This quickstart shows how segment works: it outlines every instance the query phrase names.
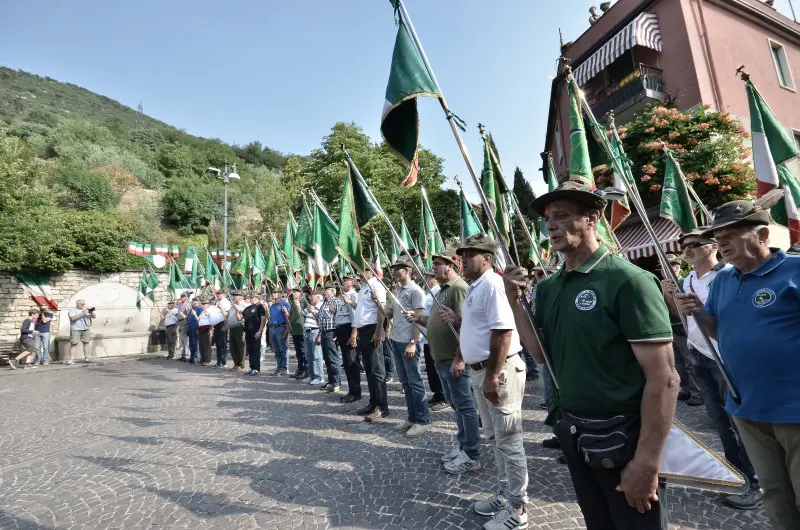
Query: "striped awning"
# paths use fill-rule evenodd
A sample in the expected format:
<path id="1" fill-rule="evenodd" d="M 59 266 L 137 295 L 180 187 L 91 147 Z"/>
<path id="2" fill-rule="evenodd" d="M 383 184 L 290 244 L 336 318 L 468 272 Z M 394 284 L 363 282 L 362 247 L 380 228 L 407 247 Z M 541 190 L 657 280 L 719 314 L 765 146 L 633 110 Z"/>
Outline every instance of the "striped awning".
<path id="1" fill-rule="evenodd" d="M 656 14 L 641 13 L 593 54 L 574 68 L 573 73 L 575 79 L 579 86 L 583 85 L 628 50 L 637 45 L 644 46 L 660 52 L 662 48 L 661 36 Z"/>
<path id="2" fill-rule="evenodd" d="M 623 252 L 632 260 L 655 255 L 655 248 L 648 233 L 643 224 L 637 224 L 618 229 L 615 233 Z M 677 241 L 681 234 L 681 230 L 679 226 L 670 220 L 659 217 L 651 223 L 660 243 L 662 248 L 668 252 L 680 252 L 680 247 Z"/>

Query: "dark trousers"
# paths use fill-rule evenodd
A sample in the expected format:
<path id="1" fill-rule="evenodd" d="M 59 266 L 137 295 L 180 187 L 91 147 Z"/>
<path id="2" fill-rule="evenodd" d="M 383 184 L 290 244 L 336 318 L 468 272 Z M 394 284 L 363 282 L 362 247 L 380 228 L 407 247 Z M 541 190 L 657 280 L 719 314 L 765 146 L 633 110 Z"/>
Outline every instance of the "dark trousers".
<path id="1" fill-rule="evenodd" d="M 226 323 L 223 322 L 214 326 L 214 344 L 216 347 L 216 364 L 222 366 L 227 365 L 227 352 L 228 354 L 227 338 L 228 332 Z"/>
<path id="2" fill-rule="evenodd" d="M 304 342 L 304 337 L 301 333 L 300 335 L 292 335 L 293 342 L 295 350 L 297 364 L 298 368 L 297 367 L 298 372 L 303 371 L 307 371 Z"/>
<path id="3" fill-rule="evenodd" d="M 197 362 L 199 359 L 199 337 L 197 329 L 187 329 L 189 346 L 190 360 Z"/>
<path id="4" fill-rule="evenodd" d="M 229 343 L 230 353 L 235 366 L 244 367 L 244 349 L 243 330 L 243 326 L 235 326 L 233 327 L 229 327 Z"/>
<path id="5" fill-rule="evenodd" d="M 675 364 L 676 370 L 681 380 L 680 385 L 680 391 L 688 393 L 692 396 L 700 396 L 702 393 L 698 383 L 689 349 L 687 338 L 681 326 L 673 327 L 673 347 Z"/>
<path id="6" fill-rule="evenodd" d="M 260 338 L 255 338 L 255 333 L 245 333 L 245 340 L 247 353 L 249 361 L 249 366 L 251 370 L 256 370 L 260 372 L 260 365 L 261 349 Z"/>
<path id="7" fill-rule="evenodd" d="M 667 530 L 666 485 L 660 479 L 657 491 L 659 502 L 651 503 L 652 509 L 642 514 L 627 504 L 624 493 L 615 490 L 620 483 L 622 468 L 606 469 L 593 468 L 585 464 L 583 457 L 578 451 L 574 437 L 565 426 L 566 422 L 561 421 L 556 426 L 555 431 L 566 459 L 574 489 L 584 518 L 587 530 Z"/>
<path id="8" fill-rule="evenodd" d="M 348 394 L 358 397 L 361 397 L 361 387 L 360 368 L 357 350 L 348 344 L 351 334 L 352 328 L 350 324 L 344 324 L 337 327 L 336 333 L 338 342 L 342 353 L 344 369 L 348 385 Z"/>
<path id="9" fill-rule="evenodd" d="M 726 399 L 728 390 L 721 372 L 715 361 L 707 357 L 694 348 L 690 348 L 696 380 L 701 392 L 708 415 L 715 424 L 722 443 L 725 456 L 729 463 L 742 472 L 748 478 L 750 489 L 760 489 L 759 483 L 739 432 L 725 409 Z"/>
<path id="10" fill-rule="evenodd" d="M 174 325 L 166 326 L 165 327 L 166 342 L 168 351 L 168 357 L 173 358 L 175 354 L 176 347 L 177 341 L 177 326 L 175 323 Z"/>
<path id="11" fill-rule="evenodd" d="M 395 373 L 394 353 L 389 339 L 384 339 L 380 347 L 382 349 L 385 367 L 385 372 L 388 377 L 392 377 Z"/>
<path id="12" fill-rule="evenodd" d="M 372 341 L 376 328 L 375 324 L 358 328 L 358 342 L 362 355 L 362 360 L 366 374 L 370 398 L 370 407 L 379 407 L 383 411 L 388 411 L 388 403 L 386 383 L 386 375 L 383 352 L 376 349 Z"/>
<path id="13" fill-rule="evenodd" d="M 201 326 L 198 331 L 198 338 L 200 354 L 200 363 L 210 363 L 211 359 L 211 338 L 210 334 L 211 330 L 211 326 Z"/>
<path id="14" fill-rule="evenodd" d="M 341 380 L 339 368 L 341 363 L 341 358 L 336 341 L 336 329 L 326 330 L 321 332 L 321 343 L 324 362 L 326 366 L 327 378 L 329 384 L 338 386 L 341 384 Z"/>
<path id="15" fill-rule="evenodd" d="M 433 395 L 429 402 L 433 403 L 446 402 L 441 381 L 435 366 L 435 364 L 430 352 L 430 345 L 426 343 L 423 347 L 425 363 L 425 369 L 427 376 L 429 387 Z"/>

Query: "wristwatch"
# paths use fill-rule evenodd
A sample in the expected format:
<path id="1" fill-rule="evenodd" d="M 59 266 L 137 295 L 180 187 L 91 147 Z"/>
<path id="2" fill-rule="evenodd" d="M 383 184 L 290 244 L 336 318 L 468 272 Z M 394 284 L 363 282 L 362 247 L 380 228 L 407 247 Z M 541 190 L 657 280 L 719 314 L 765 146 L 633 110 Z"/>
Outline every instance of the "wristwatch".
<path id="1" fill-rule="evenodd" d="M 415 339 L 411 339 L 410 342 L 410 344 L 416 344 L 416 340 Z"/>

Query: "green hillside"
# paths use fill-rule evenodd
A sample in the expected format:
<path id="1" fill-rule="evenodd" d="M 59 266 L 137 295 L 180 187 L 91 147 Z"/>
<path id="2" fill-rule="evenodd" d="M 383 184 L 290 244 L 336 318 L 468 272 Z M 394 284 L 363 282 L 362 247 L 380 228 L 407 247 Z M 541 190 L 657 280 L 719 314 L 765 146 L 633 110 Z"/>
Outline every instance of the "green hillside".
<path id="1" fill-rule="evenodd" d="M 270 230 L 281 235 L 291 210 L 297 216 L 302 190 L 313 187 L 336 219 L 345 170 L 340 145 L 344 142 L 389 214 L 398 219 L 402 212 L 410 227 L 415 227 L 419 217 L 419 190 L 398 187 L 404 172 L 384 144 L 374 144 L 356 124 L 336 123 L 322 140 L 321 146 L 305 156 L 286 155 L 254 141 L 244 146 L 229 145 L 219 140 L 196 137 L 87 89 L 48 78 L 0 67 L 0 209 L 6 222 L 0 237 L 0 270 L 64 271 L 75 265 L 108 272 L 142 265 L 141 260 L 126 253 L 128 240 L 221 246 L 222 183 L 208 175 L 205 169 L 235 163 L 242 180 L 230 186 L 230 247 L 266 237 Z M 421 148 L 419 182 L 427 187 L 435 216 L 445 237 L 458 234 L 458 202 L 454 192 L 443 189 L 442 159 Z"/>

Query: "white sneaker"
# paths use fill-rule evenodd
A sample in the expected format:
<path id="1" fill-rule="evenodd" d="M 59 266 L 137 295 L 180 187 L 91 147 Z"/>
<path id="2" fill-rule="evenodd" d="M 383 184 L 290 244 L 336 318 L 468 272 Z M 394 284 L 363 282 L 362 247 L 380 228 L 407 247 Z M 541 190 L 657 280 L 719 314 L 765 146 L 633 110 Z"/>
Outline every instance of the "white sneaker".
<path id="1" fill-rule="evenodd" d="M 498 493 L 484 500 L 476 501 L 472 506 L 473 509 L 477 514 L 485 516 L 493 516 L 502 510 L 507 505 L 505 497 Z"/>
<path id="2" fill-rule="evenodd" d="M 471 472 L 479 471 L 482 467 L 479 461 L 472 460 L 466 453 L 462 452 L 455 459 L 444 464 L 444 468 L 447 473 L 455 475 Z"/>
<path id="3" fill-rule="evenodd" d="M 405 436 L 410 438 L 420 436 L 426 432 L 429 428 L 429 424 L 414 424 L 405 432 Z"/>
<path id="4" fill-rule="evenodd" d="M 414 424 L 407 420 L 404 422 L 393 427 L 394 430 L 400 432 L 408 431 Z"/>
<path id="5" fill-rule="evenodd" d="M 302 381 L 302 383 L 308 383 L 312 380 L 308 377 L 305 377 Z"/>
<path id="6" fill-rule="evenodd" d="M 308 384 L 312 386 L 316 385 L 320 385 L 321 381 L 321 379 L 317 378 L 318 379 L 310 380 Z"/>
<path id="7" fill-rule="evenodd" d="M 451 461 L 457 458 L 463 451 L 458 447 L 454 447 L 451 451 L 442 455 L 440 459 L 441 463 L 446 463 Z"/>
<path id="8" fill-rule="evenodd" d="M 508 504 L 490 520 L 483 525 L 484 530 L 510 530 L 527 528 L 528 522 L 527 512 L 525 511 L 521 514 L 517 514 L 515 508 L 510 504 Z"/>

